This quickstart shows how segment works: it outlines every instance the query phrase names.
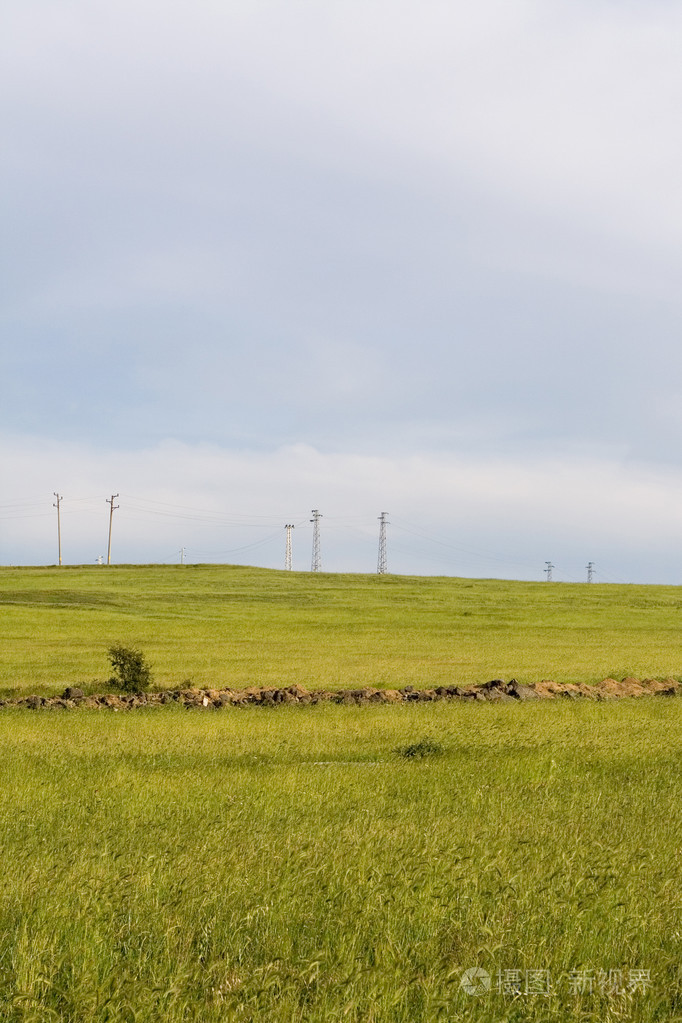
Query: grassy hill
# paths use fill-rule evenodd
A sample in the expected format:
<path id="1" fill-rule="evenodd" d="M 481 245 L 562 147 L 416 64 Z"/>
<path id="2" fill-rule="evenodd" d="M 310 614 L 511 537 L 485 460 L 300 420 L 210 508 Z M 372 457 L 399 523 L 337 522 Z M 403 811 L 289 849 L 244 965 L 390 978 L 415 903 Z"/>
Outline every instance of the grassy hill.
<path id="1" fill-rule="evenodd" d="M 297 573 L 221 565 L 155 566 L 1 568 L 0 576 L 0 689 L 54 693 L 68 683 L 101 683 L 109 674 L 106 650 L 114 642 L 142 648 L 152 662 L 159 685 L 176 686 L 188 681 L 221 686 L 299 682 L 310 687 L 373 685 L 378 687 L 474 682 L 496 677 L 533 681 L 550 677 L 560 681 L 595 681 L 606 676 L 679 676 L 682 672 L 682 587 L 530 583 L 449 578 Z"/>

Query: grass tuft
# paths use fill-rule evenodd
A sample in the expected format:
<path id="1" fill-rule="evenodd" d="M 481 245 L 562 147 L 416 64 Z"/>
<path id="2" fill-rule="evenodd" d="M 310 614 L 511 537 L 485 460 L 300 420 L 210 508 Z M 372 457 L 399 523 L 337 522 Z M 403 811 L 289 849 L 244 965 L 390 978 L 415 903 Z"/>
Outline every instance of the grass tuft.
<path id="1" fill-rule="evenodd" d="M 400 757 L 407 759 L 422 759 L 426 757 L 440 756 L 444 754 L 445 748 L 442 744 L 428 737 L 405 746 L 398 747 L 394 752 Z"/>

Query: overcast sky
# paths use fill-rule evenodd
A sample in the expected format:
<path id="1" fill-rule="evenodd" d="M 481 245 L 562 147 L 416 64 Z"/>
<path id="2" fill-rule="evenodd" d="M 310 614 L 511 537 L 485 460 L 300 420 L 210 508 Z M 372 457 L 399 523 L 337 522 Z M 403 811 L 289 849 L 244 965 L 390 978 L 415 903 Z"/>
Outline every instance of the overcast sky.
<path id="1" fill-rule="evenodd" d="M 116 0 L 24 0 L 4 8 L 0 38 L 3 210 L 0 564 L 49 563 L 57 559 L 53 490 L 63 494 L 64 561 L 89 563 L 106 550 L 109 495 L 121 493 L 114 521 L 114 561 L 141 561 L 214 560 L 282 567 L 285 522 L 295 523 L 294 566 L 310 567 L 310 510 L 321 509 L 323 567 L 336 571 L 376 569 L 377 515 L 388 510 L 390 571 L 541 579 L 546 560 L 555 562 L 555 579 L 582 580 L 589 560 L 602 581 L 682 582 L 682 137 L 682 7 L 667 0 L 478 0 L 343 0 Z"/>

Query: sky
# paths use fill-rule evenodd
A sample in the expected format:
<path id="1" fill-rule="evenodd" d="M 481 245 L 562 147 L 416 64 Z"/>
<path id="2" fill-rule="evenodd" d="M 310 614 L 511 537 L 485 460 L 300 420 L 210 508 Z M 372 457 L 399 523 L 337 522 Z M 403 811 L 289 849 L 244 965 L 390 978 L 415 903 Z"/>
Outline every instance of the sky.
<path id="1" fill-rule="evenodd" d="M 91 564 L 108 549 L 109 497 L 118 493 L 112 526 L 113 562 L 219 561 L 283 568 L 285 523 L 294 523 L 294 569 L 310 569 L 312 509 L 320 509 L 323 569 L 376 572 L 379 514 L 388 511 L 388 567 L 391 572 L 542 580 L 549 560 L 555 580 L 583 581 L 590 561 L 598 582 L 682 583 L 682 173 L 682 9 L 668 0 L 419 0 L 116 0 L 24 0 L 3 10 L 0 49 L 2 272 L 0 276 L 0 564 L 48 564 L 57 561 L 56 493 L 60 495 L 63 562 Z"/>

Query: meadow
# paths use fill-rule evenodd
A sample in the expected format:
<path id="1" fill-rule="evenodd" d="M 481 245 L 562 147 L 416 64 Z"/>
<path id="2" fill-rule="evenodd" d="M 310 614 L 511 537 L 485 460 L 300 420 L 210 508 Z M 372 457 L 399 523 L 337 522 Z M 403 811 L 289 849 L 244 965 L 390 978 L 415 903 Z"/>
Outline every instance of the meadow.
<path id="1" fill-rule="evenodd" d="M 427 1023 L 431 1021 L 635 1023 L 682 1022 L 682 700 L 653 697 L 612 702 L 458 703 L 185 710 L 175 705 L 116 712 L 0 710 L 0 1019 L 18 1023 L 224 1023 Z M 591 682 L 610 675 L 680 676 L 682 591 L 673 587 L 534 584 L 462 579 L 315 575 L 218 566 L 0 569 L 0 683 L 5 693 L 56 693 L 68 683 L 106 689 L 108 647 L 115 641 L 144 649 L 162 686 L 300 683 L 319 687 L 428 685 L 502 678 Z M 462 987 L 463 973 L 485 970 L 479 994 Z"/>
<path id="2" fill-rule="evenodd" d="M 168 707 L 122 714 L 75 711 L 63 714 L 5 709 L 0 715 L 2 898 L 0 902 L 0 1019 L 11 1021 L 182 1023 L 242 1020 L 257 1023 L 473 1021 L 477 1023 L 564 1020 L 682 1021 L 682 859 L 678 853 L 682 823 L 682 706 L 676 699 L 636 701 L 500 705 L 449 704 L 184 711 Z M 461 987 L 462 973 L 474 967 L 487 971 L 491 986 L 476 997 Z"/>
<path id="3" fill-rule="evenodd" d="M 214 687 L 300 683 L 310 688 L 459 684 L 498 677 L 530 682 L 552 677 L 557 681 L 593 682 L 609 676 L 678 677 L 682 663 L 682 591 L 679 587 L 509 582 L 450 578 L 317 574 L 214 565 L 38 568 L 0 568 L 0 692 L 58 693 L 68 683 L 98 689 L 110 674 L 106 651 L 114 642 L 142 649 L 153 665 L 158 686 L 176 687 L 189 683 Z"/>

